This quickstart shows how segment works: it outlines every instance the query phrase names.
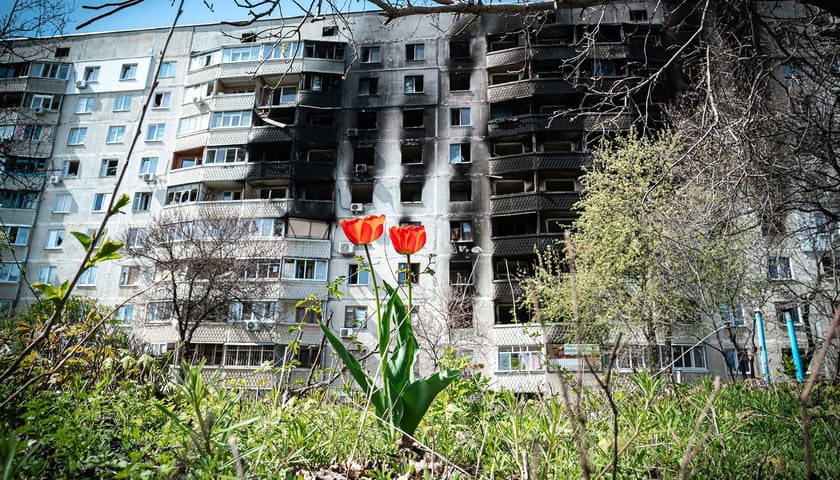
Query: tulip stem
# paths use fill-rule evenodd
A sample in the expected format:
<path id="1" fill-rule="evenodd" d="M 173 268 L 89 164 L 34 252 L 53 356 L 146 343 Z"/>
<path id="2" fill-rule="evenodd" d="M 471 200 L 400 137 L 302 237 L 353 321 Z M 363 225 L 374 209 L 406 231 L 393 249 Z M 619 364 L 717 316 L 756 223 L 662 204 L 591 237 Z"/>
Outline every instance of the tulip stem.
<path id="1" fill-rule="evenodd" d="M 412 271 L 410 257 L 410 253 L 406 253 L 407 265 L 407 270 L 405 274 L 406 275 L 407 291 L 408 321 L 410 322 L 412 310 Z"/>
<path id="2" fill-rule="evenodd" d="M 368 263 L 368 268 L 372 279 L 376 305 L 377 323 L 377 327 L 380 328 L 381 322 L 381 309 L 379 291 L 374 270 L 372 266 L 373 264 L 372 262 L 368 244 L 364 244 L 365 251 Z"/>

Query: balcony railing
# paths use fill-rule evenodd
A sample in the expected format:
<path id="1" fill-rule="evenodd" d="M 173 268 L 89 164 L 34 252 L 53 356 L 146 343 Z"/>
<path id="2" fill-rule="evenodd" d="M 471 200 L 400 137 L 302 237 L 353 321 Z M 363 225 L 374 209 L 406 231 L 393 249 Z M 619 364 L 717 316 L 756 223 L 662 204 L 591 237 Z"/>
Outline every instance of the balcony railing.
<path id="1" fill-rule="evenodd" d="M 539 79 L 527 79 L 519 81 L 488 86 L 488 100 L 491 102 L 496 102 L 521 98 L 528 98 L 536 96 L 555 95 L 566 95 L 579 94 L 584 91 L 580 86 L 576 86 L 563 79 L 557 78 L 543 78 Z"/>
<path id="2" fill-rule="evenodd" d="M 292 215 L 315 219 L 331 219 L 334 214 L 334 202 L 330 200 L 258 199 L 249 199 L 237 201 L 216 201 L 196 202 L 164 206 L 165 211 L 181 211 L 184 218 L 197 218 L 203 215 L 223 215 L 233 218 L 275 218 Z"/>
<path id="3" fill-rule="evenodd" d="M 510 173 L 546 170 L 578 170 L 591 163 L 591 154 L 586 152 L 528 152 L 521 154 L 490 158 L 489 166 L 491 175 L 502 175 Z"/>
<path id="4" fill-rule="evenodd" d="M 526 192 L 506 195 L 497 195 L 491 196 L 491 215 L 498 215 L 542 211 L 570 211 L 573 205 L 580 197 L 579 192 Z"/>
<path id="5" fill-rule="evenodd" d="M 563 235 L 558 233 L 540 234 L 523 235 L 507 237 L 492 237 L 493 249 L 493 254 L 499 256 L 519 256 L 532 255 L 538 251 L 544 251 L 549 247 L 554 246 L 563 241 Z"/>
<path id="6" fill-rule="evenodd" d="M 584 124 L 580 117 L 570 117 L 547 114 L 527 114 L 499 120 L 488 124 L 488 133 L 489 137 L 494 138 L 505 136 L 517 135 L 545 131 L 583 131 Z"/>

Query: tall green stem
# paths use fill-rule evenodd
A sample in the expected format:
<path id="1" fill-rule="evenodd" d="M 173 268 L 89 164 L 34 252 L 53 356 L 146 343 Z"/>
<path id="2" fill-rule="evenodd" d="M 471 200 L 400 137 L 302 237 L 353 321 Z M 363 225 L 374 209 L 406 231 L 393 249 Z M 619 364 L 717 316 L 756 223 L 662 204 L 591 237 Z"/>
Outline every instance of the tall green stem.
<path id="1" fill-rule="evenodd" d="M 406 278 L 407 288 L 407 303 L 408 321 L 410 322 L 411 315 L 412 311 L 412 271 L 410 258 L 410 254 L 406 254 L 407 264 Z"/>
<path id="2" fill-rule="evenodd" d="M 372 266 L 373 264 L 372 262 L 368 244 L 364 244 L 365 251 L 368 263 L 368 267 L 372 279 L 376 305 L 377 323 L 378 329 L 381 324 L 381 309 L 379 291 L 374 270 Z"/>

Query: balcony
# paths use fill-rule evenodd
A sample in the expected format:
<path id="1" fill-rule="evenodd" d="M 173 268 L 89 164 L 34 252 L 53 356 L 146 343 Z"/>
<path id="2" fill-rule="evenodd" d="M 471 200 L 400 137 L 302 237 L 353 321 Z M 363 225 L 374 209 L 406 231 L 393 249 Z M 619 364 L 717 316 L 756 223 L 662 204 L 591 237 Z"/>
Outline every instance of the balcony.
<path id="1" fill-rule="evenodd" d="M 491 215 L 505 215 L 519 213 L 524 213 L 542 211 L 571 211 L 573 205 L 580 197 L 579 192 L 526 192 L 506 195 L 495 195 L 491 196 Z"/>
<path id="2" fill-rule="evenodd" d="M 493 300 L 499 302 L 510 302 L 521 299 L 524 291 L 517 281 L 518 280 L 510 279 L 493 280 Z"/>
<path id="3" fill-rule="evenodd" d="M 15 77 L 0 79 L 0 91 L 9 93 L 14 92 L 34 91 L 39 93 L 64 95 L 67 88 L 68 80 L 36 77 Z"/>
<path id="4" fill-rule="evenodd" d="M 291 125 L 284 128 L 270 126 L 266 127 L 255 127 L 250 132 L 248 140 L 249 143 L 259 143 L 290 142 L 294 140 L 306 143 L 317 143 L 338 144 L 338 128 L 330 126 L 307 125 L 291 126 Z"/>
<path id="5" fill-rule="evenodd" d="M 250 199 L 239 201 L 217 201 L 197 202 L 164 206 L 164 210 L 171 211 L 179 211 L 186 218 L 197 218 L 203 215 L 222 215 L 234 218 L 277 218 L 290 215 L 314 219 L 331 219 L 334 215 L 334 200 L 305 200 L 283 199 L 270 200 L 262 199 Z"/>
<path id="6" fill-rule="evenodd" d="M 222 63 L 189 72 L 185 82 L 187 86 L 212 81 L 218 78 L 223 79 L 251 79 L 256 76 L 278 76 L 302 73 L 303 71 L 344 75 L 344 59 L 338 60 L 311 58 L 296 58 L 294 59 L 275 59 L 260 61 Z"/>
<path id="7" fill-rule="evenodd" d="M 555 233 L 549 234 L 539 234 L 523 235 L 507 237 L 492 237 L 493 249 L 493 254 L 499 256 L 519 256 L 532 255 L 537 251 L 542 251 L 563 241 L 563 234 Z"/>
<path id="8" fill-rule="evenodd" d="M 528 114 L 495 121 L 488 124 L 488 137 L 493 138 L 525 134 L 543 131 L 580 131 L 584 129 L 584 124 L 580 117 L 575 117 L 571 118 L 563 116 L 557 116 L 549 114 Z"/>
<path id="9" fill-rule="evenodd" d="M 575 47 L 564 45 L 540 45 L 529 47 L 522 46 L 493 52 L 488 52 L 486 58 L 486 64 L 488 69 L 502 66 L 519 64 L 529 60 L 563 60 L 573 58 L 579 53 Z"/>
<path id="10" fill-rule="evenodd" d="M 497 102 L 522 98 L 528 98 L 536 96 L 557 95 L 574 95 L 583 93 L 584 89 L 560 78 L 544 78 L 540 79 L 530 79 L 488 86 L 488 102 Z"/>
<path id="11" fill-rule="evenodd" d="M 304 106 L 324 108 L 341 108 L 342 98 L 341 93 L 333 93 L 314 91 L 300 91 L 298 102 L 300 106 Z"/>
<path id="12" fill-rule="evenodd" d="M 212 112 L 225 111 L 234 111 L 249 110 L 253 108 L 255 99 L 253 93 L 247 94 L 217 94 L 211 97 L 204 99 L 204 101 Z"/>
<path id="13" fill-rule="evenodd" d="M 591 163 L 591 154 L 584 152 L 528 152 L 521 154 L 490 158 L 489 165 L 491 175 L 503 175 L 511 173 L 546 170 L 579 170 Z"/>
<path id="14" fill-rule="evenodd" d="M 594 49 L 590 51 L 588 57 L 603 59 L 631 59 L 645 62 L 654 61 L 665 61 L 667 58 L 664 47 L 638 45 L 623 43 L 617 43 L 615 44 L 607 44 L 595 45 Z"/>

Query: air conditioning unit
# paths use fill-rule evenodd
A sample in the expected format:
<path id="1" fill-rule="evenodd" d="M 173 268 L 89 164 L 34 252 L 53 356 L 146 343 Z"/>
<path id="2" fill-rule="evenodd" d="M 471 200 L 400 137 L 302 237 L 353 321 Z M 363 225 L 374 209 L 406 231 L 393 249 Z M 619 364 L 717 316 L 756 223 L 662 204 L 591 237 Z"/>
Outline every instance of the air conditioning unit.
<path id="1" fill-rule="evenodd" d="M 358 135 L 358 129 L 354 128 L 350 128 L 349 130 L 348 128 L 346 133 L 348 137 L 357 137 Z"/>
<path id="2" fill-rule="evenodd" d="M 194 97 L 192 100 L 192 101 L 195 105 L 199 106 L 204 104 L 204 102 L 203 98 L 199 97 Z"/>
<path id="3" fill-rule="evenodd" d="M 33 108 L 33 112 L 37 115 L 43 114 L 44 112 L 44 107 L 40 106 L 38 106 Z"/>
<path id="4" fill-rule="evenodd" d="M 49 177 L 49 183 L 55 185 L 59 184 L 63 181 L 62 180 L 61 176 L 57 175 L 53 175 Z"/>
<path id="5" fill-rule="evenodd" d="M 354 334 L 354 329 L 350 328 L 342 328 L 339 330 L 339 334 L 341 338 L 349 338 L 353 336 Z"/>
<path id="6" fill-rule="evenodd" d="M 85 89 L 87 86 L 87 82 L 84 80 L 80 80 L 76 81 L 75 85 L 77 89 Z"/>
<path id="7" fill-rule="evenodd" d="M 156 177 L 154 173 L 143 173 L 139 175 L 142 180 L 146 182 L 150 182 L 154 181 Z"/>
<path id="8" fill-rule="evenodd" d="M 351 203 L 350 208 L 351 212 L 358 213 L 360 213 L 364 211 L 364 204 L 360 203 Z"/>
<path id="9" fill-rule="evenodd" d="M 249 331 L 259 331 L 261 328 L 261 324 L 257 321 L 250 321 L 246 322 L 246 329 Z"/>
<path id="10" fill-rule="evenodd" d="M 358 173 L 366 173 L 368 170 L 368 165 L 366 164 L 356 164 L 355 167 L 355 172 Z"/>
<path id="11" fill-rule="evenodd" d="M 340 243 L 339 244 L 339 253 L 343 255 L 351 255 L 355 253 L 354 245 L 352 243 L 348 242 L 342 242 Z"/>

